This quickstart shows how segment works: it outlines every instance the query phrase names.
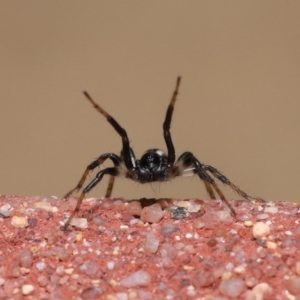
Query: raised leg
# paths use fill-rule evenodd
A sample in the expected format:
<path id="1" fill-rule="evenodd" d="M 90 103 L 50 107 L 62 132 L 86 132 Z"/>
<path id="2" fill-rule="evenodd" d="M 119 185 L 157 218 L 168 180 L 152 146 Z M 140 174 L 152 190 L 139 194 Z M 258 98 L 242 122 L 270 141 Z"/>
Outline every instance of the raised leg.
<path id="1" fill-rule="evenodd" d="M 170 127 L 172 116 L 177 95 L 178 95 L 178 91 L 181 79 L 181 77 L 178 77 L 177 80 L 175 89 L 169 105 L 167 109 L 165 120 L 163 124 L 163 133 L 165 141 L 167 146 L 168 154 L 168 166 L 170 167 L 174 164 L 175 160 L 175 149 L 171 138 Z"/>
<path id="2" fill-rule="evenodd" d="M 89 173 L 104 162 L 106 159 L 110 159 L 113 163 L 115 167 L 119 166 L 121 162 L 121 160 L 116 154 L 112 153 L 106 153 L 104 154 L 103 154 L 98 158 L 90 164 L 87 167 L 76 187 L 70 190 L 64 197 L 65 199 L 71 196 L 71 194 L 75 191 L 79 191 L 83 185 Z"/>
<path id="3" fill-rule="evenodd" d="M 102 180 L 103 176 L 107 174 L 107 175 L 114 176 L 114 177 L 118 175 L 118 169 L 115 167 L 110 167 L 112 168 L 107 168 L 98 172 L 94 180 L 87 185 L 82 192 L 79 198 L 75 208 L 71 215 L 67 221 L 64 226 L 64 230 L 66 230 L 73 218 L 79 210 L 82 202 L 86 194 Z"/>
<path id="4" fill-rule="evenodd" d="M 129 141 L 126 130 L 120 126 L 118 122 L 96 103 L 86 91 L 83 92 L 87 99 L 91 102 L 95 109 L 99 111 L 107 120 L 113 127 L 121 137 L 122 139 L 123 148 L 122 150 L 124 154 L 124 163 L 126 167 L 130 170 L 134 167 L 133 163 L 131 159 L 131 153 Z"/>

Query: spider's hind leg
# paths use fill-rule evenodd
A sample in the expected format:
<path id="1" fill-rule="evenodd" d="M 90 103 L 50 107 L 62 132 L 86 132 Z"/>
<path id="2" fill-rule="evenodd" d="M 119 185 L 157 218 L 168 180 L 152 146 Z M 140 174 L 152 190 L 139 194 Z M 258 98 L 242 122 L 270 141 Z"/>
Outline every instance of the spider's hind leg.
<path id="1" fill-rule="evenodd" d="M 242 190 L 234 184 L 225 176 L 212 166 L 208 165 L 203 165 L 203 169 L 210 172 L 215 177 L 219 180 L 226 185 L 230 186 L 235 192 L 244 198 L 248 200 L 255 200 L 260 202 L 264 202 L 266 201 L 259 197 L 254 197 L 249 195 Z"/>
<path id="2" fill-rule="evenodd" d="M 206 185 L 211 185 L 215 190 L 223 202 L 226 203 L 226 204 L 230 210 L 232 215 L 235 217 L 236 215 L 236 213 L 234 209 L 221 191 L 216 183 L 211 177 L 202 167 L 201 163 L 196 159 L 195 160 L 195 164 L 197 167 L 196 169 L 197 173 L 201 179 L 205 182 Z"/>
<path id="3" fill-rule="evenodd" d="M 194 159 L 195 159 L 194 155 L 190 152 L 183 152 L 179 157 L 175 165 L 178 175 L 180 175 L 185 176 L 190 175 L 191 168 L 194 169 L 192 172 L 195 173 L 195 169 L 193 168 L 194 164 Z M 210 183 L 206 180 L 200 177 L 200 179 L 202 179 L 205 185 L 206 190 L 208 194 L 211 199 L 216 199 L 216 197 L 212 187 Z M 187 173 L 186 175 L 184 174 Z"/>
<path id="4" fill-rule="evenodd" d="M 215 190 L 223 202 L 227 205 L 230 210 L 232 215 L 236 217 L 236 212 L 226 198 L 217 185 L 213 178 L 207 173 L 205 169 L 205 165 L 201 164 L 199 160 L 197 160 L 191 152 L 185 152 L 180 155 L 175 165 L 177 172 L 177 176 L 181 175 L 190 174 L 191 171 L 199 176 L 199 177 L 204 183 L 208 193 L 212 199 L 216 199 L 214 191 Z"/>
<path id="5" fill-rule="evenodd" d="M 208 182 L 204 180 L 205 187 L 207 192 L 211 199 L 215 200 L 216 198 L 215 194 L 211 186 Z"/>

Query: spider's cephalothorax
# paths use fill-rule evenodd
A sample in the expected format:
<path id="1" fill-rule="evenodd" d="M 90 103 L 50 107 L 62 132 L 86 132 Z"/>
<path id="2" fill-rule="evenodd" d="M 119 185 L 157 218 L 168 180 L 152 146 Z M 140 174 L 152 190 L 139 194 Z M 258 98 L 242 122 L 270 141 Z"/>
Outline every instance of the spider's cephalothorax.
<path id="1" fill-rule="evenodd" d="M 167 170 L 167 155 L 163 151 L 156 149 L 149 149 L 141 158 L 141 159 L 136 161 L 136 171 L 137 177 L 135 178 L 138 182 L 143 183 L 158 181 L 162 181 L 170 179 Z"/>
<path id="2" fill-rule="evenodd" d="M 145 152 L 142 157 L 138 160 L 130 146 L 129 140 L 125 129 L 120 126 L 118 122 L 96 103 L 86 91 L 84 94 L 94 107 L 97 110 L 102 114 L 122 138 L 122 148 L 120 157 L 113 153 L 104 153 L 91 163 L 87 167 L 78 184 L 63 197 L 67 198 L 75 191 L 79 191 L 82 187 L 89 173 L 108 159 L 112 160 L 113 166 L 106 168 L 98 172 L 96 176 L 83 190 L 79 198 L 75 209 L 65 224 L 64 228 L 66 229 L 77 212 L 86 194 L 101 181 L 104 175 L 109 175 L 110 179 L 105 196 L 110 198 L 112 191 L 115 177 L 122 176 L 140 183 L 148 183 L 158 181 L 167 181 L 179 176 L 183 176 L 198 175 L 200 179 L 204 182 L 207 192 L 212 199 L 216 199 L 214 191 L 216 191 L 218 195 L 227 205 L 234 216 L 235 211 L 226 199 L 213 178 L 214 177 L 223 183 L 229 186 L 241 196 L 249 200 L 252 199 L 261 201 L 261 198 L 253 197 L 248 195 L 231 182 L 213 166 L 203 164 L 190 152 L 183 152 L 175 162 L 175 149 L 171 138 L 170 127 L 174 106 L 177 96 L 181 78 L 178 76 L 174 92 L 167 110 L 165 120 L 163 124 L 163 133 L 167 148 L 167 154 L 160 150 L 156 149 L 151 149 Z"/>

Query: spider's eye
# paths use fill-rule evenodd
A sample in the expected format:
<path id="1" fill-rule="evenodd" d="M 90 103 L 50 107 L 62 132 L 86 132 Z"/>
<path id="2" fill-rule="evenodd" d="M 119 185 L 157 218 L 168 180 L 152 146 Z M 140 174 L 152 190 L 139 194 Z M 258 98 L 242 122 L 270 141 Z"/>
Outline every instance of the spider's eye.
<path id="1" fill-rule="evenodd" d="M 140 162 L 142 166 L 148 168 L 148 169 L 152 169 L 160 166 L 163 160 L 164 156 L 156 151 L 157 150 L 149 150 L 142 156 Z"/>
<path id="2" fill-rule="evenodd" d="M 159 156 L 155 153 L 148 153 L 142 156 L 141 161 L 142 166 L 146 167 L 150 169 L 154 168 L 158 163 L 159 165 Z"/>

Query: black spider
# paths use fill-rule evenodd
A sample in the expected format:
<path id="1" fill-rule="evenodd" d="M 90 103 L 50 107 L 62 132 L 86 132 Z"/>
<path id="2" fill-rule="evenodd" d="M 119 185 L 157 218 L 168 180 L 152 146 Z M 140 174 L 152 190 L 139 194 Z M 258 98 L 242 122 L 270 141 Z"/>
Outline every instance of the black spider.
<path id="1" fill-rule="evenodd" d="M 187 176 L 197 174 L 204 183 L 207 191 L 209 195 L 212 199 L 216 199 L 214 189 L 219 196 L 227 205 L 234 216 L 236 212 L 226 199 L 210 174 L 225 184 L 229 186 L 241 196 L 249 200 L 252 199 L 262 201 L 262 199 L 257 197 L 251 197 L 232 183 L 214 167 L 209 165 L 203 164 L 190 152 L 185 152 L 180 155 L 175 163 L 175 149 L 171 137 L 170 126 L 175 103 L 181 79 L 181 77 L 177 77 L 176 87 L 167 110 L 165 120 L 163 124 L 163 133 L 167 148 L 167 154 L 158 149 L 151 149 L 145 152 L 140 159 L 136 159 L 135 155 L 130 145 L 126 130 L 120 126 L 118 122 L 96 103 L 86 91 L 84 94 L 93 105 L 108 121 L 122 138 L 122 149 L 120 157 L 113 153 L 104 153 L 91 163 L 87 167 L 77 186 L 68 192 L 64 198 L 68 198 L 74 191 L 79 191 L 82 187 L 89 173 L 104 162 L 106 159 L 110 159 L 114 166 L 106 168 L 98 172 L 96 176 L 83 190 L 79 198 L 75 209 L 65 224 L 64 228 L 66 229 L 75 215 L 79 210 L 80 206 L 85 195 L 101 181 L 104 175 L 110 175 L 110 178 L 105 197 L 110 197 L 113 187 L 115 177 L 122 176 L 140 183 L 146 183 L 158 181 L 167 181 L 179 176 Z"/>

